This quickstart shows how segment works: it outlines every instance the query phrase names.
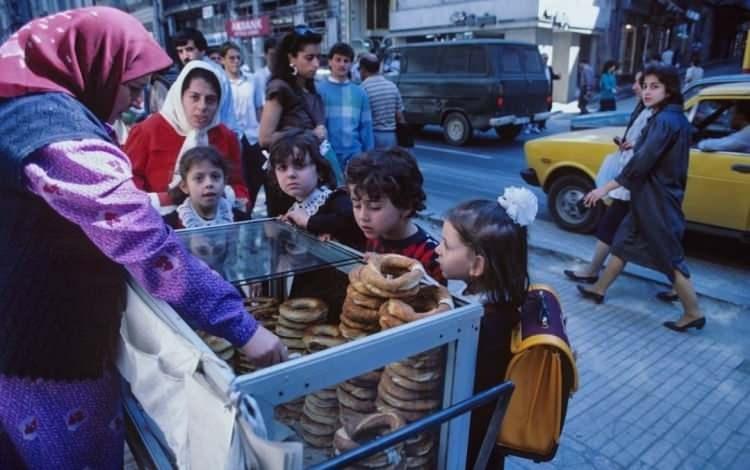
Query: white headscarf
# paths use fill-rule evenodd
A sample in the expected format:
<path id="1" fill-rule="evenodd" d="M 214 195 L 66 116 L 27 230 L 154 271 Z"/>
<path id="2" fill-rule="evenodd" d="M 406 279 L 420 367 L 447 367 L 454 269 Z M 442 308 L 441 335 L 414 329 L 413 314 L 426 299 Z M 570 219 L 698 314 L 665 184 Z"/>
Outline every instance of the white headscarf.
<path id="1" fill-rule="evenodd" d="M 201 60 L 191 60 L 184 67 L 167 93 L 163 106 L 159 112 L 170 124 L 177 134 L 185 138 L 176 160 L 172 178 L 169 184 L 169 189 L 177 186 L 181 179 L 179 172 L 179 165 L 183 154 L 190 149 L 199 146 L 209 146 L 208 131 L 220 124 L 220 102 L 210 123 L 202 129 L 196 129 L 191 126 L 186 115 L 182 102 L 182 90 L 185 79 L 192 70 L 200 68 L 208 71 L 215 75 L 218 83 L 222 83 L 215 70 L 207 63 Z M 225 94 L 221 92 L 220 100 L 225 100 Z"/>

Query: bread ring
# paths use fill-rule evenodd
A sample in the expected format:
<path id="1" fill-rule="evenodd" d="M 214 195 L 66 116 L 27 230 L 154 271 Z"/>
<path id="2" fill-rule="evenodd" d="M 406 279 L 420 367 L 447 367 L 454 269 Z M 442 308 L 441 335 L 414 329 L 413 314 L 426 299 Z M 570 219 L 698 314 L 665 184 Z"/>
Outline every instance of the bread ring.
<path id="1" fill-rule="evenodd" d="M 362 323 L 371 324 L 375 324 L 378 322 L 379 314 L 378 309 L 367 308 L 356 304 L 348 298 L 343 302 L 342 309 L 342 313 L 351 319 Z"/>
<path id="2" fill-rule="evenodd" d="M 434 468 L 432 455 L 426 455 L 424 456 L 406 457 L 406 469 L 412 470 L 417 469 L 427 469 Z"/>
<path id="3" fill-rule="evenodd" d="M 412 411 L 399 409 L 385 402 L 384 402 L 380 397 L 376 399 L 375 404 L 377 410 L 382 412 L 391 411 L 395 412 L 401 415 L 407 422 L 411 422 L 416 421 L 430 414 L 430 411 Z"/>
<path id="4" fill-rule="evenodd" d="M 311 394 L 323 400 L 337 402 L 336 386 L 332 386 L 334 387 L 324 388 L 319 390 Z"/>
<path id="5" fill-rule="evenodd" d="M 374 255 L 370 256 L 368 263 L 360 273 L 360 278 L 367 286 L 369 290 L 372 285 L 380 290 L 390 292 L 403 292 L 417 287 L 425 274 L 424 268 L 420 262 L 412 258 L 396 254 L 388 254 L 384 255 Z"/>
<path id="6" fill-rule="evenodd" d="M 348 312 L 343 312 L 340 316 L 340 321 L 339 328 L 342 324 L 348 327 L 367 332 L 374 332 L 379 330 L 379 327 L 377 321 L 374 323 L 367 323 L 359 321 L 354 319 L 349 316 Z"/>
<path id="7" fill-rule="evenodd" d="M 445 361 L 442 350 L 443 349 L 437 348 L 430 351 L 427 351 L 401 360 L 400 362 L 405 365 L 417 369 L 432 369 L 437 368 L 442 369 L 445 365 Z"/>
<path id="8" fill-rule="evenodd" d="M 438 395 L 437 390 L 417 391 L 409 390 L 394 383 L 390 375 L 384 374 L 378 386 L 378 393 L 386 393 L 400 400 L 415 400 L 432 399 L 437 398 Z"/>
<path id="9" fill-rule="evenodd" d="M 304 335 L 304 330 L 293 329 L 280 324 L 277 324 L 275 331 L 278 336 L 286 338 L 290 338 L 294 339 L 301 340 Z"/>
<path id="10" fill-rule="evenodd" d="M 361 279 L 361 271 L 365 267 L 361 265 L 354 268 L 350 271 L 348 275 L 349 281 L 349 285 L 355 290 L 361 294 L 366 296 L 377 297 L 373 292 L 369 290 L 365 284 Z"/>
<path id="11" fill-rule="evenodd" d="M 420 383 L 437 381 L 441 379 L 443 375 L 442 369 L 415 369 L 399 362 L 393 362 L 388 366 L 392 372 L 403 377 L 407 378 L 412 381 Z"/>
<path id="12" fill-rule="evenodd" d="M 373 309 L 377 310 L 384 301 L 385 299 L 378 297 L 363 294 L 358 291 L 350 284 L 347 288 L 346 294 L 346 298 L 355 304 L 366 308 Z"/>
<path id="13" fill-rule="evenodd" d="M 327 400 L 315 395 L 308 395 L 305 400 L 305 404 L 310 403 L 317 409 L 329 409 L 334 410 L 338 409 L 338 398 L 333 401 Z"/>
<path id="14" fill-rule="evenodd" d="M 365 400 L 372 401 L 376 398 L 377 394 L 377 390 L 373 388 L 359 387 L 348 382 L 343 382 L 338 385 L 354 397 L 361 400 Z"/>
<path id="15" fill-rule="evenodd" d="M 304 441 L 311 446 L 317 448 L 326 449 L 332 447 L 333 439 L 331 435 L 319 436 L 308 432 L 302 427 L 301 434 Z"/>
<path id="16" fill-rule="evenodd" d="M 310 420 L 320 424 L 337 427 L 339 424 L 339 413 L 337 408 L 330 408 L 330 413 L 327 414 L 319 412 L 321 409 L 313 409 L 316 408 L 307 401 L 303 409 L 303 414 L 309 418 Z M 324 407 L 322 410 L 327 410 Z"/>
<path id="17" fill-rule="evenodd" d="M 358 338 L 367 336 L 368 332 L 359 329 L 348 327 L 343 321 L 340 325 L 340 329 L 343 336 L 349 340 L 354 340 Z"/>
<path id="18" fill-rule="evenodd" d="M 301 354 L 307 352 L 306 347 L 304 343 L 301 339 L 297 338 L 290 338 L 279 335 L 277 331 L 277 334 L 282 343 L 288 348 L 290 353 L 293 352 L 298 352 Z"/>
<path id="19" fill-rule="evenodd" d="M 388 291 L 380 289 L 377 287 L 372 285 L 366 284 L 368 289 L 370 289 L 373 294 L 382 297 L 386 299 L 397 298 L 407 298 L 414 297 L 418 292 L 419 286 L 413 288 L 413 289 L 402 291 Z"/>
<path id="20" fill-rule="evenodd" d="M 393 383 L 403 388 L 419 392 L 429 391 L 438 389 L 441 385 L 441 381 L 437 380 L 429 382 L 415 382 L 407 378 L 401 376 L 386 367 L 384 374 L 389 375 Z"/>
<path id="21" fill-rule="evenodd" d="M 435 440 L 430 434 L 424 433 L 417 436 L 420 438 L 412 442 L 406 441 L 405 448 L 406 455 L 410 457 L 427 456 L 433 449 L 435 444 Z"/>
<path id="22" fill-rule="evenodd" d="M 379 324 L 382 330 L 398 327 L 406 323 L 397 318 L 387 314 L 381 314 L 379 320 Z"/>
<path id="23" fill-rule="evenodd" d="M 369 412 L 359 412 L 347 407 L 342 404 L 339 407 L 339 419 L 341 424 L 348 430 L 352 431 L 361 420 L 369 414 Z"/>
<path id="24" fill-rule="evenodd" d="M 440 401 L 434 398 L 430 399 L 403 400 L 396 397 L 387 392 L 382 382 L 378 389 L 378 398 L 382 400 L 387 404 L 392 406 L 400 410 L 409 411 L 429 411 L 434 410 L 440 407 Z"/>
<path id="25" fill-rule="evenodd" d="M 325 336 L 334 338 L 341 337 L 340 331 L 337 325 L 329 324 L 319 324 L 307 326 L 304 331 L 305 335 L 318 336 Z"/>
<path id="26" fill-rule="evenodd" d="M 280 315 L 291 321 L 309 324 L 325 319 L 328 311 L 328 307 L 322 300 L 313 298 L 294 298 L 287 300 L 280 305 L 279 310 Z"/>
<path id="27" fill-rule="evenodd" d="M 339 403 L 349 408 L 359 412 L 364 412 L 369 413 L 375 411 L 375 407 L 373 401 L 369 400 L 361 400 L 356 398 L 346 391 L 341 388 L 337 388 L 337 396 L 339 400 Z"/>
<path id="28" fill-rule="evenodd" d="M 278 300 L 274 297 L 260 297 L 249 297 L 244 299 L 243 302 L 244 306 L 249 309 L 263 308 L 270 307 L 274 307 L 278 306 Z"/>
<path id="29" fill-rule="evenodd" d="M 348 341 L 343 337 L 318 336 L 304 335 L 302 340 L 308 350 L 313 351 L 319 351 L 346 343 Z"/>
<path id="30" fill-rule="evenodd" d="M 302 332 L 310 325 L 306 323 L 301 323 L 292 321 L 282 316 L 278 316 L 277 321 L 276 319 L 277 324 L 286 328 L 297 331 Z"/>
<path id="31" fill-rule="evenodd" d="M 382 369 L 377 369 L 379 370 L 374 370 L 353 378 L 349 379 L 349 382 L 356 386 L 367 388 L 375 388 L 380 380 L 382 373 Z"/>
<path id="32" fill-rule="evenodd" d="M 370 434 L 377 433 L 375 437 L 382 435 L 391 433 L 406 425 L 404 418 L 398 414 L 393 412 L 382 412 L 369 415 L 362 420 L 355 428 L 352 435 L 352 440 L 359 442 L 367 442 L 368 438 Z"/>
<path id="33" fill-rule="evenodd" d="M 279 421 L 286 423 L 292 423 L 297 421 L 300 417 L 302 412 L 293 408 L 291 408 L 281 405 L 274 408 L 274 417 Z"/>
<path id="34" fill-rule="evenodd" d="M 408 300 L 390 299 L 382 305 L 380 310 L 381 315 L 385 313 L 396 317 L 405 322 L 411 322 L 449 311 L 453 308 L 453 303 L 449 292 L 444 286 L 421 286 L 416 297 Z"/>
<path id="35" fill-rule="evenodd" d="M 323 424 L 313 421 L 310 417 L 303 413 L 300 418 L 300 424 L 303 430 L 311 434 L 318 436 L 329 436 L 332 438 L 337 428 L 337 424 Z"/>

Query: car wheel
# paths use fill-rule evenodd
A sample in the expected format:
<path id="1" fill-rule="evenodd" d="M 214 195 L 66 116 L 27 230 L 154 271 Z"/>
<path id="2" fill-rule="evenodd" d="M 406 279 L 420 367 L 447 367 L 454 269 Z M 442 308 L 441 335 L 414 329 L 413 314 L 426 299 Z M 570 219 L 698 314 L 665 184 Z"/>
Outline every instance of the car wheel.
<path id="1" fill-rule="evenodd" d="M 443 122 L 443 132 L 444 138 L 448 144 L 456 146 L 463 146 L 470 138 L 473 131 L 471 125 L 468 120 L 463 114 L 454 112 L 448 115 Z"/>
<path id="2" fill-rule="evenodd" d="M 582 201 L 586 194 L 594 188 L 593 182 L 588 178 L 579 174 L 568 174 L 559 177 L 551 184 L 548 194 L 548 206 L 552 217 L 559 227 L 567 230 L 582 233 L 590 233 L 595 229 L 603 212 L 603 204 L 598 204 L 592 208 L 583 207 Z"/>
<path id="3" fill-rule="evenodd" d="M 515 139 L 519 135 L 523 128 L 523 126 L 519 125 L 508 125 L 504 126 L 495 128 L 495 131 L 499 138 L 504 141 L 511 141 Z"/>

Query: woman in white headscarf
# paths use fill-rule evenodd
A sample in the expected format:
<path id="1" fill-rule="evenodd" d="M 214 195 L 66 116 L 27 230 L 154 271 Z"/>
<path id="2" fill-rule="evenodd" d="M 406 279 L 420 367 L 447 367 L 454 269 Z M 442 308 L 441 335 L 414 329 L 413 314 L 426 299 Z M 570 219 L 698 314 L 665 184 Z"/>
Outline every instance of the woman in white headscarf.
<path id="1" fill-rule="evenodd" d="M 191 61 L 183 69 L 168 93 L 164 104 L 160 111 L 154 114 L 131 130 L 124 148 L 132 161 L 134 181 L 137 187 L 149 193 L 153 205 L 163 214 L 171 212 L 184 197 L 178 186 L 180 179 L 178 169 L 181 156 L 188 150 L 197 146 L 211 145 L 223 155 L 229 167 L 228 184 L 224 193 L 232 202 L 236 197 L 239 210 L 245 210 L 248 194 L 241 177 L 240 147 L 236 135 L 219 121 L 218 108 L 223 97 L 219 79 L 210 66 L 200 61 Z"/>

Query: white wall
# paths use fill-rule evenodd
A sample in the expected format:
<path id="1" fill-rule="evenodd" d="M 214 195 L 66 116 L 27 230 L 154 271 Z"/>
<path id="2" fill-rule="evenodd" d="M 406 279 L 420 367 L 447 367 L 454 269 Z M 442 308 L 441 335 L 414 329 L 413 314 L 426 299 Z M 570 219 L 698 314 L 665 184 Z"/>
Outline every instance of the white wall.
<path id="1" fill-rule="evenodd" d="M 614 0 L 538 0 L 538 13 L 540 18 L 544 18 L 545 11 L 548 16 L 556 16 L 558 20 L 568 24 L 569 29 L 590 30 L 598 28 L 606 30 L 608 28 L 611 11 L 615 4 Z"/>
<path id="2" fill-rule="evenodd" d="M 397 0 L 397 9 L 390 14 L 390 26 L 392 31 L 396 32 L 400 30 L 417 30 L 434 27 L 444 27 L 453 26 L 450 18 L 453 13 L 462 11 L 468 14 L 473 14 L 479 17 L 487 13 L 496 16 L 499 21 L 536 19 L 538 12 L 538 0 L 521 1 L 513 0 L 487 0 L 460 2 L 433 0 Z"/>

